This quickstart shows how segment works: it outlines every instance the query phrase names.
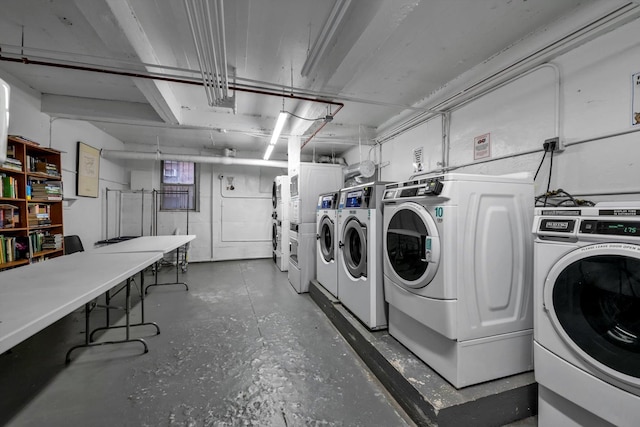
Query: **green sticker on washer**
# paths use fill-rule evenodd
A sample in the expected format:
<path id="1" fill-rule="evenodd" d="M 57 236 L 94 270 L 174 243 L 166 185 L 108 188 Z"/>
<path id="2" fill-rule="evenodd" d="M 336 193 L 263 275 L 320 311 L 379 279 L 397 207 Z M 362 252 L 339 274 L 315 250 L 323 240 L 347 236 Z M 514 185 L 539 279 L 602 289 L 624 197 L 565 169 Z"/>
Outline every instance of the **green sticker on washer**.
<path id="1" fill-rule="evenodd" d="M 426 250 L 430 251 L 432 249 L 432 245 L 431 240 L 429 237 L 426 241 Z"/>

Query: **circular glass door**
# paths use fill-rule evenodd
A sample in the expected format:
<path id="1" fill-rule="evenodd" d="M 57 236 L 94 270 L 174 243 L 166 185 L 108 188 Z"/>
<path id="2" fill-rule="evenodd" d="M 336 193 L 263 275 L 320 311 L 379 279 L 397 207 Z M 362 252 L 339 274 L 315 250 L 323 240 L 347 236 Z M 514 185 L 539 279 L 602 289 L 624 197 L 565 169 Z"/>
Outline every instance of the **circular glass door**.
<path id="1" fill-rule="evenodd" d="M 640 246 L 609 243 L 588 246 L 572 252 L 561 259 L 551 271 L 545 283 L 544 300 L 555 328 L 565 341 L 585 360 L 607 374 L 636 386 L 640 384 Z"/>
<path id="2" fill-rule="evenodd" d="M 277 185 L 275 181 L 273 182 L 272 191 L 272 204 L 274 209 L 278 208 L 277 207 Z"/>
<path id="3" fill-rule="evenodd" d="M 385 257 L 391 268 L 390 274 L 396 282 L 412 288 L 420 288 L 428 285 L 436 274 L 440 255 L 440 242 L 436 226 L 431 216 L 424 207 L 416 203 L 409 202 L 398 206 L 385 227 Z"/>
<path id="4" fill-rule="evenodd" d="M 278 236 L 277 224 L 274 220 L 272 227 L 272 245 L 274 250 L 277 250 Z"/>
<path id="5" fill-rule="evenodd" d="M 367 242 L 366 238 L 367 232 L 367 228 L 356 219 L 354 218 L 348 221 L 344 228 L 343 257 L 346 268 L 350 275 L 355 278 L 366 277 L 367 273 L 366 269 L 367 263 L 366 254 L 367 256 Z"/>
<path id="6" fill-rule="evenodd" d="M 331 262 L 334 258 L 334 223 L 328 216 L 324 216 L 321 221 L 319 227 L 318 233 L 319 245 L 319 249 L 322 256 L 325 262 Z"/>

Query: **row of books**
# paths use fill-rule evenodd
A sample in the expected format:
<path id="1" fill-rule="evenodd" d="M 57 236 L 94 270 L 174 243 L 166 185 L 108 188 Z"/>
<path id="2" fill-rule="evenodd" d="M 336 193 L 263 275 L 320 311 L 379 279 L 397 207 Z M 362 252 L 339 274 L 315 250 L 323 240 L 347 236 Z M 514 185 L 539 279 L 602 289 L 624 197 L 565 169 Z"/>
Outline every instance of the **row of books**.
<path id="1" fill-rule="evenodd" d="M 51 176 L 56 177 L 60 177 L 60 172 L 59 172 L 56 164 L 50 163 L 44 159 L 31 156 L 27 154 L 27 161 L 28 167 L 30 172 L 36 172 L 45 174 Z"/>
<path id="2" fill-rule="evenodd" d="M 30 251 L 29 250 L 29 238 L 25 236 L 8 236 L 0 235 L 0 264 L 15 261 L 21 259 L 29 258 Z"/>
<path id="3" fill-rule="evenodd" d="M 37 232 L 29 234 L 29 238 L 31 246 L 31 253 L 40 252 L 44 250 L 61 249 L 63 245 L 63 236 L 60 234 L 51 234 L 47 232 Z"/>
<path id="4" fill-rule="evenodd" d="M 47 200 L 54 201 L 59 201 L 63 199 L 62 181 L 48 181 L 40 182 L 32 181 L 29 187 L 31 190 L 31 197 L 35 199 Z"/>
<path id="5" fill-rule="evenodd" d="M 0 197 L 7 198 L 18 198 L 18 182 L 16 178 L 0 173 L 0 179 L 1 183 L 0 190 Z"/>

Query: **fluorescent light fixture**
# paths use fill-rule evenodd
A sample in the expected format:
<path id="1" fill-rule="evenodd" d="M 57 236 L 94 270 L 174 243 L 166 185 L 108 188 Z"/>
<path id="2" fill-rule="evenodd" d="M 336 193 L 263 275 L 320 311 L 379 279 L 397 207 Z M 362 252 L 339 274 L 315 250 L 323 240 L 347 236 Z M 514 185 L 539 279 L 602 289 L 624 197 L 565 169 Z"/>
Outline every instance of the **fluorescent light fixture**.
<path id="1" fill-rule="evenodd" d="M 268 160 L 278 140 L 284 126 L 288 113 L 284 111 L 280 111 L 279 115 L 276 122 L 270 141 L 264 156 L 264 160 Z"/>
<path id="2" fill-rule="evenodd" d="M 270 145 L 275 145 L 281 133 L 287 118 L 287 114 L 285 111 L 281 111 L 277 119 L 270 142 Z"/>
<path id="3" fill-rule="evenodd" d="M 266 151 L 264 156 L 263 159 L 265 160 L 269 160 L 270 157 L 275 146 L 276 145 L 273 145 L 269 144 Z"/>

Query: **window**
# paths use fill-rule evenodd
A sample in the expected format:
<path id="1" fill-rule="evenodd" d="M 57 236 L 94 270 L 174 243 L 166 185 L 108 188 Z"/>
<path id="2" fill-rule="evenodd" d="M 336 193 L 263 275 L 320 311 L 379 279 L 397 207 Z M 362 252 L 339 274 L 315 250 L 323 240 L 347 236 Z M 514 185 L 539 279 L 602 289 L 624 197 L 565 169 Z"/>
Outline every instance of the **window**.
<path id="1" fill-rule="evenodd" d="M 197 210 L 196 168 L 196 164 L 193 162 L 169 161 L 162 161 L 162 182 L 160 195 L 161 205 L 161 210 Z"/>

